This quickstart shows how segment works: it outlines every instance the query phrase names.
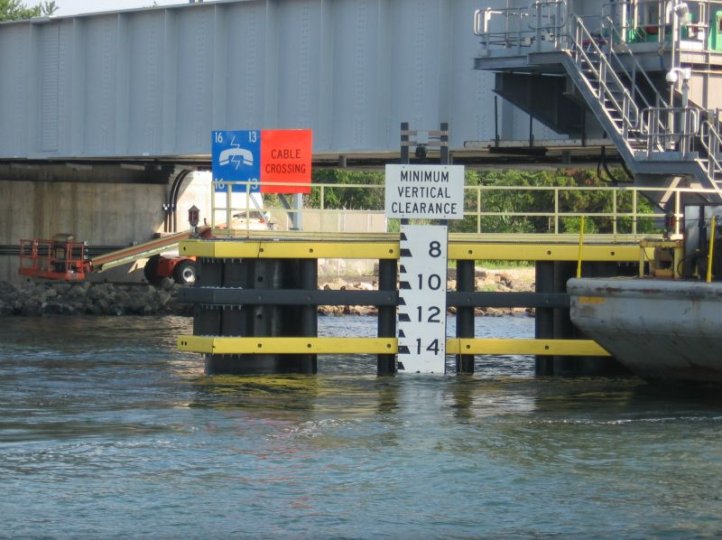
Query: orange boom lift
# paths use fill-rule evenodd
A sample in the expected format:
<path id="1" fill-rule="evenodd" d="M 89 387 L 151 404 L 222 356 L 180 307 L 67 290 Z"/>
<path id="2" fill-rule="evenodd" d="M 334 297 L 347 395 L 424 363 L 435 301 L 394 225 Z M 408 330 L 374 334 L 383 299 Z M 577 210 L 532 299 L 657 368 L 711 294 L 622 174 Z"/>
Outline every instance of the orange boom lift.
<path id="1" fill-rule="evenodd" d="M 84 281 L 90 272 L 101 272 L 143 258 L 149 258 L 143 271 L 147 282 L 158 285 L 164 277 L 173 278 L 177 283 L 189 284 L 195 282 L 196 271 L 194 258 L 181 256 L 162 256 L 161 253 L 169 251 L 181 241 L 194 236 L 206 237 L 210 234 L 211 228 L 206 226 L 198 227 L 198 209 L 194 206 L 189 211 L 189 220 L 192 227 L 186 231 L 169 235 L 91 258 L 89 258 L 85 242 L 76 241 L 72 234 L 58 234 L 49 240 L 42 239 L 20 240 L 20 261 L 19 274 L 34 278 L 70 281 Z"/>

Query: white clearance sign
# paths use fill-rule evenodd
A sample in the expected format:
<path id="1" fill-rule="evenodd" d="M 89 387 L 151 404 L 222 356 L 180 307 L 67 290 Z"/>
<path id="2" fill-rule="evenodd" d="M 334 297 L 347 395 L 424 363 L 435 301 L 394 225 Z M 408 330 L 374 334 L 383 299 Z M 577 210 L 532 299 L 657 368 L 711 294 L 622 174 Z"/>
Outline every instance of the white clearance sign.
<path id="1" fill-rule="evenodd" d="M 385 213 L 387 218 L 412 219 L 433 219 L 444 220 L 463 219 L 464 183 L 464 167 L 451 165 L 386 165 L 385 174 Z"/>

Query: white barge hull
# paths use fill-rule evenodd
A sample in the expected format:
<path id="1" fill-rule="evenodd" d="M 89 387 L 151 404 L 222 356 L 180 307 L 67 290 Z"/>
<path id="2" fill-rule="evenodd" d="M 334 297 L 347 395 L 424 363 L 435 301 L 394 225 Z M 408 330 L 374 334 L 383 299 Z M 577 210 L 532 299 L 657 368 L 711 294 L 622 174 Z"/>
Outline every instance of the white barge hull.
<path id="1" fill-rule="evenodd" d="M 722 283 L 709 283 L 627 278 L 582 278 L 569 280 L 567 288 L 571 298 L 570 316 L 574 324 L 603 347 L 631 371 L 648 380 L 667 381 L 722 382 Z"/>

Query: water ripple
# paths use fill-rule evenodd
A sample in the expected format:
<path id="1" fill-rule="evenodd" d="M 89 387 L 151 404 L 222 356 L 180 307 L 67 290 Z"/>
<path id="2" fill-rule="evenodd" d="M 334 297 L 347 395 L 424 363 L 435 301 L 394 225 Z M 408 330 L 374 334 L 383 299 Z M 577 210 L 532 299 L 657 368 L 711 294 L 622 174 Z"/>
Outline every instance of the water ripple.
<path id="1" fill-rule="evenodd" d="M 652 391 L 638 379 L 534 379 L 532 358 L 478 358 L 475 376 L 415 377 L 376 377 L 374 356 L 322 358 L 318 376 L 204 377 L 201 357 L 175 350 L 175 335 L 192 332 L 190 319 L 48 317 L 39 319 L 8 318 L 0 329 L 0 458 L 2 534 L 9 537 L 196 538 L 220 537 L 301 538 L 715 538 L 722 532 L 722 406 L 717 398 Z M 479 335 L 524 336 L 533 330 L 533 321 L 521 317 L 480 321 Z M 374 318 L 324 318 L 322 332 L 341 336 L 351 328 L 359 335 L 374 335 Z"/>

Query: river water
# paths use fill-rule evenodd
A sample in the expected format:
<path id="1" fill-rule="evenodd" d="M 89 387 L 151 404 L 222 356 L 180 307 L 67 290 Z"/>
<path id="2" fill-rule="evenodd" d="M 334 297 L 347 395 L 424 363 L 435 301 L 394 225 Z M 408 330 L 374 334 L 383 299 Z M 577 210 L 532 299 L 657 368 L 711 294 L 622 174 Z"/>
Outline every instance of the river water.
<path id="1" fill-rule="evenodd" d="M 49 538 L 231 538 L 718 538 L 722 534 L 722 400 L 705 394 L 675 394 L 651 388 L 638 380 L 534 378 L 531 358 L 489 358 L 477 361 L 477 375 L 376 377 L 374 357 L 320 358 L 318 376 L 204 377 L 201 357 L 176 351 L 175 336 L 192 332 L 190 318 L 43 317 L 1 319 L 0 332 L 0 537 Z M 478 318 L 478 335 L 529 337 L 533 332 L 533 318 Z M 322 318 L 324 335 L 374 335 L 375 319 L 364 317 Z"/>

